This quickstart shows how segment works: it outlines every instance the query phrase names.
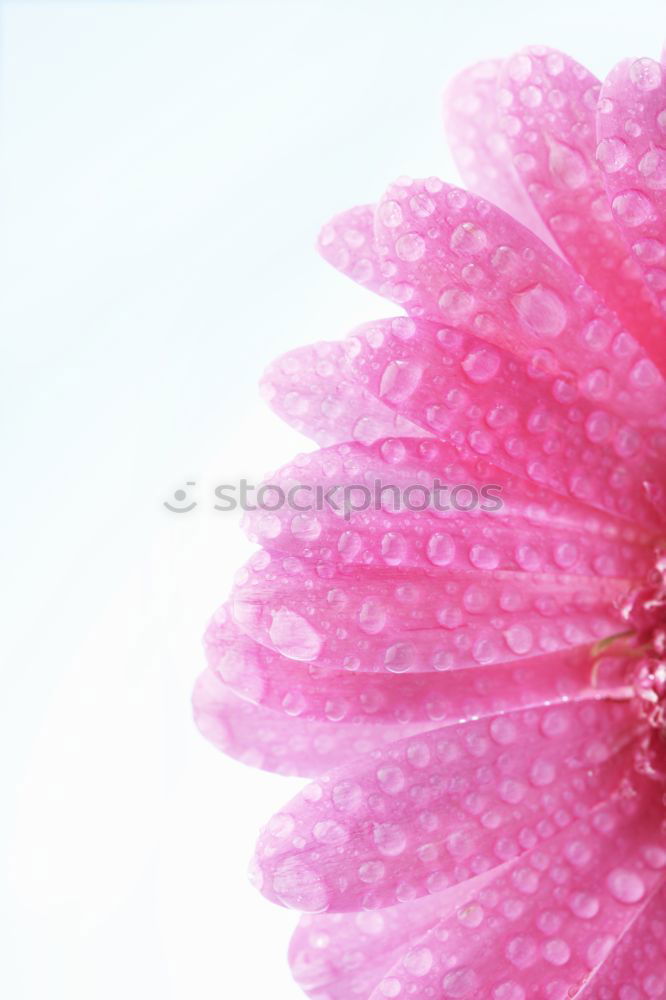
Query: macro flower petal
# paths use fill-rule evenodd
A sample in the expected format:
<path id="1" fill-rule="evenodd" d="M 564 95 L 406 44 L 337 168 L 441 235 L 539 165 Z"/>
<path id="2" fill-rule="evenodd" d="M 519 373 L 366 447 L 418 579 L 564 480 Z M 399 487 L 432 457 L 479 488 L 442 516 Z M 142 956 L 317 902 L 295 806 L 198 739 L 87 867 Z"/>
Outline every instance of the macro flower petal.
<path id="1" fill-rule="evenodd" d="M 281 811 L 293 821 L 293 835 L 287 840 L 274 837 L 268 825 L 259 839 L 255 861 L 261 873 L 262 891 L 270 899 L 298 909 L 310 910 L 299 901 L 302 870 L 317 873 L 317 911 L 372 909 L 427 895 L 492 869 L 549 840 L 612 794 L 631 762 L 636 713 L 629 703 L 593 698 L 572 704 L 521 710 L 425 732 L 339 768 L 319 783 L 316 797 L 306 789 Z"/>
<path id="2" fill-rule="evenodd" d="M 604 149 L 612 159 L 610 146 L 600 147 L 601 162 L 597 161 L 596 112 L 601 84 L 589 71 L 566 55 L 551 49 L 531 47 L 505 62 L 501 75 L 502 109 L 500 120 L 510 148 L 514 165 L 535 206 L 570 263 L 604 299 L 641 343 L 648 348 L 660 347 L 666 334 L 666 328 L 655 298 L 646 285 L 640 270 L 630 256 L 623 229 L 613 220 L 604 182 Z"/>

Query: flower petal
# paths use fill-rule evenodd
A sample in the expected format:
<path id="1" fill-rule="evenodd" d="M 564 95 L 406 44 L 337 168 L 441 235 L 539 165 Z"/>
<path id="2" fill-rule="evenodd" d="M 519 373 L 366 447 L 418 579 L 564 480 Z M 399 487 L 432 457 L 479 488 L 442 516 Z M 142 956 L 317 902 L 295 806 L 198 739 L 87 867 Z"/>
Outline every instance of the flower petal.
<path id="1" fill-rule="evenodd" d="M 508 474 L 480 456 L 432 439 L 389 438 L 371 445 L 346 444 L 299 456 L 274 474 L 258 490 L 265 503 L 246 513 L 243 523 L 250 540 L 261 543 L 270 551 L 293 555 L 317 564 L 320 575 L 326 565 L 399 566 L 421 568 L 440 566 L 458 570 L 490 569 L 642 578 L 652 566 L 658 522 L 642 495 L 647 468 L 640 483 L 615 468 L 603 482 L 607 493 L 598 500 L 608 509 L 615 501 L 626 521 L 593 511 L 583 502 L 561 498 L 543 486 Z M 461 386 L 460 422 L 475 404 Z M 591 466 L 594 454 L 581 446 L 579 453 Z"/>
<path id="2" fill-rule="evenodd" d="M 378 293 L 381 285 L 385 278 L 381 270 L 382 261 L 377 252 L 374 235 L 374 205 L 364 205 L 355 207 L 332 218 L 321 230 L 318 237 L 317 248 L 324 259 L 339 271 L 370 290 Z"/>
<path id="3" fill-rule="evenodd" d="M 597 156 L 604 168 L 605 182 L 615 221 L 621 228 L 650 286 L 666 314 L 666 87 L 665 74 L 660 64 L 650 59 L 622 62 L 610 74 L 603 85 L 597 123 L 599 144 Z M 666 343 L 662 333 L 660 341 L 652 350 L 655 363 L 663 365 L 666 352 Z"/>
<path id="4" fill-rule="evenodd" d="M 446 134 L 457 166 L 466 187 L 497 205 L 553 247 L 553 241 L 527 194 L 513 165 L 507 140 L 499 125 L 498 104 L 499 77 L 502 61 L 490 60 L 472 66 L 455 77 L 447 89 L 444 104 L 444 118 Z"/>
<path id="5" fill-rule="evenodd" d="M 638 1000 L 642 997 L 658 997 L 666 994 L 666 952 L 664 948 L 664 938 L 666 934 L 666 889 L 662 875 L 661 888 L 640 901 L 640 907 L 635 907 L 629 923 L 621 936 L 616 934 L 614 945 L 603 943 L 603 950 L 610 946 L 610 952 L 577 996 L 581 1000 L 604 1000 L 608 997 L 617 997 L 621 1000 Z M 649 858 L 663 867 L 666 863 L 666 854 L 662 848 L 648 845 L 649 854 L 643 850 L 643 859 Z"/>
<path id="6" fill-rule="evenodd" d="M 477 668 L 472 672 L 454 669 L 434 674 L 367 674 L 332 670 L 291 660 L 253 641 L 236 627 L 223 607 L 207 629 L 205 641 L 209 666 L 242 698 L 293 718 L 337 724 L 380 724 L 431 723 L 433 727 L 461 719 L 492 715 L 515 708 L 572 700 L 589 695 L 591 688 L 622 688 L 627 665 L 617 653 L 597 656 L 591 648 L 582 646 L 563 653 L 535 655 L 518 663 Z M 512 638 L 516 643 L 524 634 L 516 630 Z"/>
<path id="7" fill-rule="evenodd" d="M 353 565 L 317 573 L 317 568 L 292 557 L 281 558 L 262 550 L 239 573 L 230 604 L 234 622 L 255 641 L 293 660 L 344 670 L 414 672 L 470 667 L 510 661 L 537 651 L 554 652 L 622 633 L 626 626 L 616 606 L 630 587 L 627 579 L 508 573 L 478 569 L 473 573 L 434 567 L 429 571 L 388 566 L 359 570 Z"/>
<path id="8" fill-rule="evenodd" d="M 403 737 L 408 733 L 415 735 L 434 726 L 433 722 L 378 726 L 370 723 L 364 724 L 331 726 L 329 722 L 315 722 L 304 720 L 254 704 L 237 695 L 215 672 L 209 669 L 199 676 L 193 694 L 193 711 L 195 720 L 203 736 L 224 753 L 246 765 L 286 775 L 312 777 Z"/>
<path id="9" fill-rule="evenodd" d="M 318 784 L 316 797 L 306 788 L 280 814 L 289 817 L 289 839 L 274 836 L 270 823 L 259 840 L 256 859 L 265 896 L 284 905 L 313 912 L 372 909 L 423 896 L 487 871 L 548 840 L 611 794 L 628 767 L 634 751 L 630 741 L 635 725 L 634 709 L 628 704 L 592 700 L 571 705 L 528 709 L 423 733 L 341 767 Z"/>
<path id="10" fill-rule="evenodd" d="M 262 377 L 261 388 L 263 396 L 276 413 L 290 425 L 324 446 L 340 441 L 359 441 L 368 443 L 394 434 L 424 436 L 428 432 L 417 427 L 375 398 L 349 373 L 344 342 L 321 342 L 293 350 L 272 363 Z M 394 322 L 404 324 L 412 321 L 403 319 Z"/>
<path id="11" fill-rule="evenodd" d="M 639 429 L 619 417 L 605 400 L 591 401 L 582 397 L 573 379 L 559 372 L 555 357 L 549 349 L 536 351 L 528 362 L 463 330 L 439 327 L 419 320 L 416 335 L 408 339 L 394 335 L 389 320 L 358 330 L 348 347 L 348 368 L 369 393 L 424 430 L 456 446 L 462 460 L 473 461 L 476 456 L 486 457 L 505 470 L 546 486 L 564 496 L 572 496 L 637 523 L 656 523 L 654 506 L 646 497 L 646 483 L 652 484 L 657 503 L 663 503 L 659 493 L 666 473 L 664 430 Z"/>
<path id="12" fill-rule="evenodd" d="M 650 788 L 633 799 L 617 796 L 498 873 L 496 878 L 473 893 L 456 911 L 447 913 L 418 943 L 419 961 L 404 956 L 385 976 L 369 1000 L 384 1000 L 388 996 L 406 995 L 421 1000 L 431 997 L 473 998 L 478 996 L 524 1000 L 529 996 L 556 998 L 580 997 L 617 998 L 660 994 L 634 993 L 631 981 L 608 977 L 616 990 L 604 991 L 605 966 L 618 942 L 625 959 L 617 971 L 626 972 L 628 964 L 635 976 L 639 963 L 627 961 L 623 940 L 645 913 L 646 904 L 664 883 L 664 871 L 651 864 L 642 848 L 645 836 L 658 836 L 661 817 Z M 641 984 L 644 989 L 652 970 L 649 963 L 642 969 Z M 659 986 L 658 973 L 651 984 Z"/>
<path id="13" fill-rule="evenodd" d="M 554 376 L 573 380 L 581 395 L 600 409 L 613 411 L 627 420 L 659 422 L 666 407 L 666 386 L 662 375 L 595 292 L 583 283 L 574 270 L 519 224 L 497 208 L 467 192 L 438 183 L 406 180 L 395 183 L 378 204 L 375 225 L 377 241 L 387 263 L 393 265 L 396 273 L 383 284 L 383 294 L 405 306 L 410 314 L 468 331 L 532 364 L 544 349 L 549 352 Z M 414 197 L 428 192 L 434 207 L 427 221 L 414 214 L 410 206 Z"/>
<path id="14" fill-rule="evenodd" d="M 365 910 L 357 913 L 307 914 L 301 918 L 290 945 L 289 958 L 294 977 L 303 990 L 316 1000 L 347 1000 L 351 997 L 366 998 L 389 968 L 408 951 L 410 942 L 416 942 L 440 917 L 444 907 L 451 908 L 470 891 L 466 884 L 419 899 L 378 910 Z"/>
<path id="15" fill-rule="evenodd" d="M 626 326 L 649 351 L 656 345 L 662 352 L 666 328 L 655 298 L 650 292 L 637 265 L 628 254 L 628 246 L 622 230 L 613 219 L 601 169 L 596 160 L 596 111 L 601 84 L 592 74 L 569 57 L 552 49 L 532 47 L 521 52 L 504 65 L 501 75 L 502 109 L 500 123 L 509 145 L 515 167 L 536 208 L 572 265 L 618 315 Z"/>

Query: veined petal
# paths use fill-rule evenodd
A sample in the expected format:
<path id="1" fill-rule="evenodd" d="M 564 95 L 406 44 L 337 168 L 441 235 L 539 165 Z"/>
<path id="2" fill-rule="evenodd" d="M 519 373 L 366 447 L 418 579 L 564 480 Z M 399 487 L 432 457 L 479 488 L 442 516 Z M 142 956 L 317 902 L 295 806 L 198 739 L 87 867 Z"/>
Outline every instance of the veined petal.
<path id="1" fill-rule="evenodd" d="M 620 227 L 664 313 L 666 309 L 666 76 L 660 64 L 650 59 L 622 62 L 611 72 L 603 85 L 597 118 L 598 149 L 597 156 L 604 169 L 604 177 L 614 219 Z M 655 362 L 661 365 L 666 354 L 666 341 L 662 333 L 659 342 L 652 349 Z"/>
<path id="2" fill-rule="evenodd" d="M 282 558 L 262 550 L 239 572 L 230 605 L 234 622 L 257 642 L 296 661 L 351 671 L 423 672 L 507 662 L 537 652 L 553 652 L 592 642 L 623 632 L 627 628 L 616 605 L 630 588 L 630 581 L 614 578 L 568 576 L 564 574 L 514 573 L 479 569 L 474 572 L 451 571 L 433 566 L 431 570 L 402 569 L 398 566 L 359 569 L 352 565 L 318 573 L 317 568 L 293 557 Z"/>
<path id="3" fill-rule="evenodd" d="M 641 579 L 653 564 L 654 545 L 660 529 L 653 509 L 639 495 L 648 473 L 639 485 L 625 467 L 605 484 L 614 494 L 598 499 L 607 509 L 616 502 L 624 517 L 618 518 L 594 510 L 581 501 L 560 497 L 549 488 L 508 473 L 479 455 L 433 439 L 389 438 L 371 445 L 345 444 L 298 456 L 259 488 L 255 510 L 248 510 L 243 522 L 249 538 L 273 552 L 290 554 L 317 564 L 318 572 L 341 565 L 412 567 L 426 569 L 436 566 L 465 571 L 492 569 Z M 461 411 L 468 412 L 470 400 L 462 391 Z M 594 455 L 581 447 L 581 456 L 591 465 Z M 628 508 L 627 494 L 633 493 L 636 502 Z"/>
<path id="4" fill-rule="evenodd" d="M 482 456 L 510 472 L 548 487 L 561 495 L 576 497 L 594 506 L 640 523 L 656 522 L 657 511 L 646 495 L 646 483 L 652 483 L 656 504 L 664 503 L 660 493 L 666 470 L 666 437 L 663 430 L 637 427 L 618 416 L 614 406 L 584 398 L 571 375 L 563 375 L 550 348 L 536 351 L 529 362 L 464 331 L 419 321 L 416 336 L 407 339 L 394 336 L 389 321 L 360 328 L 347 348 L 349 370 L 370 393 L 424 431 L 456 446 L 462 460 Z"/>
<path id="5" fill-rule="evenodd" d="M 614 941 L 603 941 L 602 952 L 611 949 L 577 996 L 581 1000 L 604 1000 L 608 997 L 617 997 L 621 1000 L 636 1000 L 643 997 L 657 997 L 666 993 L 666 952 L 664 945 L 666 930 L 666 876 L 662 873 L 661 888 L 647 892 L 634 908 L 621 933 L 613 935 Z M 666 854 L 662 842 L 646 842 L 641 853 L 643 863 L 657 871 L 666 867 Z"/>
<path id="6" fill-rule="evenodd" d="M 216 673 L 209 669 L 199 677 L 193 693 L 194 718 L 203 736 L 227 755 L 247 765 L 286 775 L 313 777 L 369 751 L 402 738 L 408 733 L 416 736 L 425 729 L 432 728 L 435 723 L 380 726 L 369 724 L 331 726 L 327 723 L 309 721 L 253 704 L 238 696 Z"/>
<path id="7" fill-rule="evenodd" d="M 311 912 L 374 909 L 436 892 L 489 870 L 546 842 L 608 797 L 632 763 L 636 712 L 629 702 L 591 701 L 562 706 L 528 709 L 421 733 L 342 767 L 318 783 L 316 797 L 307 789 L 280 813 L 289 819 L 290 838 L 273 835 L 270 823 L 259 839 L 256 858 L 263 893 L 274 902 Z"/>
<path id="8" fill-rule="evenodd" d="M 502 64 L 501 60 L 489 60 L 470 67 L 455 77 L 447 89 L 444 104 L 444 118 L 446 134 L 460 174 L 465 184 L 470 190 L 496 204 L 554 248 L 552 239 L 525 191 L 512 162 L 507 138 L 500 127 L 498 99 L 499 79 Z"/>
<path id="9" fill-rule="evenodd" d="M 370 290 L 378 293 L 386 276 L 382 272 L 382 260 L 377 251 L 374 234 L 374 205 L 364 205 L 355 207 L 332 218 L 320 231 L 317 242 L 317 248 L 324 259 L 339 271 Z"/>
<path id="10" fill-rule="evenodd" d="M 289 958 L 294 977 L 303 990 L 315 1000 L 347 1000 L 351 997 L 366 998 L 395 962 L 409 952 L 411 943 L 415 944 L 441 917 L 443 911 L 454 908 L 458 900 L 463 901 L 470 888 L 465 884 L 431 895 L 378 910 L 364 910 L 357 913 L 309 914 L 302 916 L 290 943 Z"/>
<path id="11" fill-rule="evenodd" d="M 666 402 L 666 387 L 662 375 L 612 312 L 574 270 L 533 235 L 499 209 L 473 195 L 445 184 L 406 180 L 394 183 L 378 204 L 375 222 L 376 240 L 386 260 L 395 266 L 395 274 L 383 284 L 383 294 L 405 306 L 410 314 L 470 332 L 530 363 L 545 349 L 551 353 L 554 377 L 573 379 L 583 398 L 630 421 L 662 423 Z M 412 213 L 410 206 L 414 196 L 428 191 L 435 208 L 427 221 Z"/>
<path id="12" fill-rule="evenodd" d="M 666 326 L 655 299 L 630 255 L 624 233 L 612 216 L 601 167 L 597 161 L 596 114 L 601 84 L 592 74 L 569 57 L 552 49 L 532 47 L 521 52 L 505 63 L 501 73 L 501 101 L 500 124 L 510 147 L 513 164 L 536 208 L 572 265 L 603 298 L 649 353 L 654 349 L 663 355 Z"/>
<path id="13" fill-rule="evenodd" d="M 659 842 L 662 817 L 650 789 L 643 788 L 634 799 L 618 794 L 585 817 L 578 820 L 550 841 L 534 847 L 526 856 L 510 864 L 430 929 L 417 943 L 419 960 L 405 955 L 385 976 L 369 1000 L 383 1000 L 386 996 L 403 994 L 421 1000 L 434 996 L 462 998 L 491 997 L 524 1000 L 529 996 L 560 998 L 649 996 L 651 966 L 644 965 L 639 983 L 645 992 L 633 993 L 638 963 L 632 963 L 622 942 L 650 908 L 650 904 L 664 884 L 666 855 L 660 846 L 652 856 L 645 847 Z M 633 971 L 634 979 L 607 978 L 617 991 L 603 991 L 606 966 L 617 946 L 626 958 L 616 971 Z M 659 985 L 658 971 L 651 984 Z"/>
<path id="14" fill-rule="evenodd" d="M 294 719 L 329 723 L 393 725 L 415 722 L 439 726 L 462 719 L 493 715 L 520 707 L 570 701 L 589 697 L 592 691 L 612 690 L 621 695 L 628 671 L 627 662 L 617 650 L 600 653 L 590 646 L 581 646 L 565 652 L 532 656 L 503 666 L 477 666 L 473 671 L 452 669 L 437 673 L 375 674 L 337 670 L 291 660 L 259 644 L 238 630 L 223 607 L 207 628 L 205 643 L 209 666 L 238 696 Z M 512 637 L 515 643 L 526 635 L 517 629 Z"/>
<path id="15" fill-rule="evenodd" d="M 405 436 L 414 435 L 422 437 L 428 433 L 415 425 L 371 395 L 359 381 L 349 373 L 344 342 L 322 342 L 293 350 L 272 363 L 262 377 L 261 388 L 263 396 L 275 412 L 290 425 L 324 446 L 341 441 L 358 441 L 369 443 L 394 434 Z M 394 320 L 396 328 L 413 323 L 408 318 Z"/>

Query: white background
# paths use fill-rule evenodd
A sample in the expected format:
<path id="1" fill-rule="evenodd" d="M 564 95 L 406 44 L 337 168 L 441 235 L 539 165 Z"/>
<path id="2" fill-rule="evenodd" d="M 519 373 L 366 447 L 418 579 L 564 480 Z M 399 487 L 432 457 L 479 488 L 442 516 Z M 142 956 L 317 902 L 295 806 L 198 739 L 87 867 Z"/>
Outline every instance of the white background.
<path id="1" fill-rule="evenodd" d="M 284 953 L 295 917 L 264 902 L 246 883 L 245 871 L 257 829 L 299 783 L 248 770 L 218 754 L 199 737 L 190 721 L 189 690 L 203 663 L 199 639 L 208 617 L 226 596 L 234 568 L 249 552 L 232 515 L 211 512 L 206 491 L 216 483 L 256 477 L 306 445 L 257 401 L 256 381 L 270 358 L 300 343 L 342 335 L 356 324 L 391 309 L 328 269 L 311 248 L 318 228 L 335 211 L 373 199 L 398 174 L 455 176 L 440 130 L 440 93 L 448 77 L 467 63 L 539 42 L 563 48 L 601 75 L 624 55 L 657 55 L 666 26 L 662 0 L 602 3 L 471 0 L 245 0 L 241 2 L 91 3 L 3 3 L 1 7 L 0 315 L 3 431 L 2 672 L 0 767 L 3 773 L 1 899 L 6 904 L 0 984 L 11 998 L 86 1000 L 205 998 L 296 1000 Z M 188 515 L 170 515 L 160 504 L 186 480 L 195 480 L 198 508 Z"/>

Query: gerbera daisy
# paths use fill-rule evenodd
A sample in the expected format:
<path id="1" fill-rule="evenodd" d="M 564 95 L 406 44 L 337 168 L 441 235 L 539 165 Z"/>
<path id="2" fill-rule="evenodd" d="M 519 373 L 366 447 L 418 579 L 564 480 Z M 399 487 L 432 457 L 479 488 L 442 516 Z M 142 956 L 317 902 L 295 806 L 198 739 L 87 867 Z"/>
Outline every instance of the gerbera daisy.
<path id="1" fill-rule="evenodd" d="M 456 80 L 447 97 L 447 127 L 468 191 L 432 179 L 396 181 L 379 202 L 332 219 L 320 236 L 320 250 L 336 267 L 403 308 L 401 316 L 365 325 L 346 341 L 298 349 L 277 362 L 263 379 L 266 396 L 279 414 L 322 446 L 270 476 L 261 507 L 246 516 L 250 538 L 261 543 L 207 632 L 209 667 L 195 691 L 195 714 L 204 733 L 231 755 L 261 767 L 315 778 L 264 828 L 254 863 L 254 881 L 269 899 L 304 912 L 290 949 L 295 979 L 317 1000 L 438 1000 L 442 998 L 633 1000 L 666 995 L 666 87 L 660 64 L 647 58 L 623 63 L 602 84 L 560 52 L 532 47 L 509 60 L 473 68 Z M 454 501 L 454 488 L 470 497 L 501 497 L 501 505 Z M 295 500 L 317 492 L 333 499 L 312 509 Z M 449 503 L 432 504 L 433 493 L 444 486 Z M 420 491 L 426 503 L 403 503 Z M 380 502 L 367 502 L 379 483 Z"/>

